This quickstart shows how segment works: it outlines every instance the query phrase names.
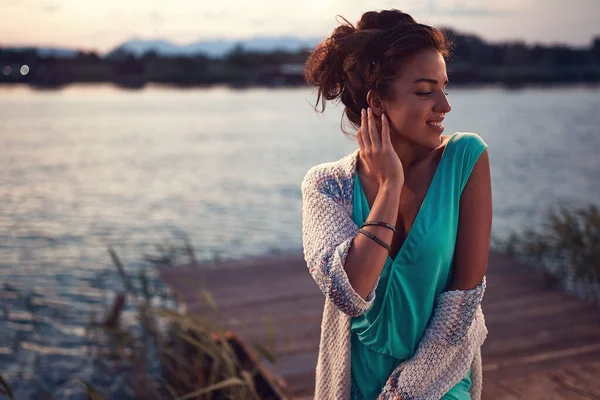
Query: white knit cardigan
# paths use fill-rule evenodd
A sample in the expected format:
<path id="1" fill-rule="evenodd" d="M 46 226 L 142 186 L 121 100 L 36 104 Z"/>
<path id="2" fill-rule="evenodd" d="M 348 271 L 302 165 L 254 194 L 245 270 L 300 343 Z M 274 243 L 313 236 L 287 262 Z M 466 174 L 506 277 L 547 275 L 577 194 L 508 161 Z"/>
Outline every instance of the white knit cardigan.
<path id="1" fill-rule="evenodd" d="M 350 317 L 362 315 L 371 305 L 375 296 L 376 284 L 365 301 L 351 286 L 344 268 L 345 260 L 358 228 L 352 219 L 352 197 L 358 150 L 337 161 L 318 165 L 308 171 L 302 183 L 303 213 L 302 229 L 304 256 L 311 274 L 326 297 L 322 321 L 318 361 L 316 369 L 315 400 L 350 400 L 351 377 L 350 360 Z M 485 290 L 486 281 L 485 277 L 475 289 L 446 291 L 438 296 L 432 316 L 414 356 L 400 365 L 391 375 L 378 399 L 427 400 L 438 400 L 466 376 L 471 367 L 471 386 L 470 393 L 473 400 L 480 400 L 482 385 L 481 354 L 480 348 L 488 334 L 480 304 Z"/>

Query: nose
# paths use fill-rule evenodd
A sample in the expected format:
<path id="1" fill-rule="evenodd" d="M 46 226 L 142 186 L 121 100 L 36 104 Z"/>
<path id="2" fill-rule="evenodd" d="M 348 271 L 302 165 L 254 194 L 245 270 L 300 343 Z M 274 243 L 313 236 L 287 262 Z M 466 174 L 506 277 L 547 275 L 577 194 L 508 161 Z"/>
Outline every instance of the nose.
<path id="1" fill-rule="evenodd" d="M 443 113 L 445 114 L 450 112 L 452 108 L 450 103 L 446 95 L 442 93 L 441 97 L 439 101 L 436 105 L 436 107 L 435 112 L 439 113 Z"/>

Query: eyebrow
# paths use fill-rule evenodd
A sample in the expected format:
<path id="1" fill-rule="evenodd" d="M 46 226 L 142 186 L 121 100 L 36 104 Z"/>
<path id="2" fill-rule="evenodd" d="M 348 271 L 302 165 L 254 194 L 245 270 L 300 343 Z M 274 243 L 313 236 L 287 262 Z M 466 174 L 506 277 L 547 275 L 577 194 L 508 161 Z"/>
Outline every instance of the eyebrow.
<path id="1" fill-rule="evenodd" d="M 434 79 L 428 78 L 419 78 L 413 82 L 413 84 L 421 82 L 425 82 L 430 83 L 436 85 L 438 84 L 438 81 Z M 447 81 L 443 84 L 448 84 L 448 81 Z"/>

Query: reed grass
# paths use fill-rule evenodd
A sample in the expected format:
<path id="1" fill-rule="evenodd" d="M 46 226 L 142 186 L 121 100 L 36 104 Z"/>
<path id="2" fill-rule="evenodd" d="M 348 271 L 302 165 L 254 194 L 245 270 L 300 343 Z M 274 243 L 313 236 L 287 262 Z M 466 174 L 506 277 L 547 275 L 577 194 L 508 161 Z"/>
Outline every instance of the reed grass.
<path id="1" fill-rule="evenodd" d="M 154 251 L 143 255 L 143 265 L 135 272 L 131 272 L 113 247 L 108 246 L 108 253 L 122 282 L 127 303 L 135 316 L 135 323 L 126 325 L 120 317 L 108 324 L 94 316 L 86 328 L 87 337 L 100 345 L 90 346 L 89 359 L 104 366 L 107 372 L 126 366 L 131 372 L 126 379 L 135 399 L 222 400 L 257 400 L 262 398 L 255 385 L 255 377 L 258 372 L 257 364 L 250 365 L 239 358 L 239 353 L 232 343 L 229 333 L 220 321 L 218 307 L 212 295 L 199 283 L 198 289 L 201 308 L 194 316 L 186 313 L 164 284 L 155 276 L 154 269 L 158 266 L 198 265 L 195 250 L 188 238 L 185 237 L 177 242 L 168 241 L 154 245 Z M 271 346 L 274 342 L 274 327 L 267 323 L 268 343 L 254 345 L 255 352 L 260 358 L 275 362 Z M 90 399 L 96 400 L 104 398 L 100 390 L 84 380 L 74 378 L 63 386 L 82 385 Z M 6 381 L 0 375 L 0 399 L 4 393 L 10 399 L 14 398 Z"/>
<path id="2" fill-rule="evenodd" d="M 548 210 L 540 228 L 527 228 L 520 232 L 514 232 L 506 238 L 494 241 L 494 247 L 542 272 L 550 286 L 559 287 L 579 297 L 600 304 L 600 213 L 598 207 L 594 204 L 576 208 L 558 207 Z"/>

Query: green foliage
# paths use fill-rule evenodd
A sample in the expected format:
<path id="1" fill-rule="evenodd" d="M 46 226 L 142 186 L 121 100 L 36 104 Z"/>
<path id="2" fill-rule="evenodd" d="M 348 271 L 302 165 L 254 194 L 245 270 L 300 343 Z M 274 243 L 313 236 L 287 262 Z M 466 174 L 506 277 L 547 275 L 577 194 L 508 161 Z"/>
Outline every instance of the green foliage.
<path id="1" fill-rule="evenodd" d="M 593 301 L 600 302 L 600 213 L 598 207 L 594 205 L 573 209 L 562 207 L 549 211 L 540 229 L 526 229 L 520 233 L 512 233 L 508 238 L 498 241 L 495 246 L 500 250 L 526 263 L 534 266 L 542 271 L 551 285 L 562 285 L 585 298 Z"/>
<path id="2" fill-rule="evenodd" d="M 108 374 L 126 365 L 132 372 L 126 379 L 136 399 L 182 399 L 211 400 L 215 399 L 232 400 L 257 400 L 261 398 L 254 379 L 259 372 L 257 361 L 263 358 L 275 363 L 271 345 L 274 345 L 274 331 L 272 321 L 268 320 L 268 344 L 254 344 L 255 359 L 250 362 L 242 356 L 242 351 L 252 350 L 243 348 L 232 333 L 226 330 L 220 321 L 216 301 L 200 282 L 198 287 L 200 310 L 194 314 L 187 314 L 161 281 L 153 275 L 156 266 L 197 265 L 195 251 L 188 238 L 184 237 L 179 243 L 167 242 L 154 245 L 154 253 L 142 256 L 145 263 L 137 272 L 130 272 L 113 247 L 108 248 L 109 255 L 122 281 L 127 301 L 134 308 L 135 323 L 126 325 L 119 316 L 124 309 L 117 307 L 117 318 L 107 317 L 102 320 L 93 319 L 87 328 L 87 337 L 99 345 L 90 347 L 88 357 L 98 365 L 104 366 Z M 64 388 L 75 383 L 83 386 L 90 400 L 99 400 L 104 398 L 100 392 L 89 383 L 77 377 L 64 384 Z M 0 375 L 0 399 L 4 394 L 10 399 L 14 398 L 7 382 Z M 157 378 L 156 367 L 158 358 L 160 369 Z"/>
<path id="3" fill-rule="evenodd" d="M 254 377 L 258 373 L 257 364 L 243 363 L 231 337 L 219 320 L 217 304 L 211 294 L 199 284 L 198 288 L 200 309 L 195 315 L 185 313 L 163 286 L 154 284 L 147 271 L 154 271 L 156 266 L 197 265 L 194 248 L 186 236 L 180 243 L 166 242 L 155 245 L 155 253 L 143 255 L 146 266 L 141 268 L 138 273 L 128 274 L 125 266 L 114 249 L 108 248 L 111 258 L 136 309 L 141 333 L 136 333 L 127 328 L 112 328 L 96 323 L 93 328 L 112 338 L 113 353 L 119 354 L 120 358 L 134 367 L 133 388 L 137 398 L 152 399 L 164 398 L 167 394 L 170 398 L 207 400 L 218 399 L 261 399 L 254 385 Z M 162 370 L 162 381 L 158 384 L 152 380 L 147 359 L 157 353 Z M 272 352 L 264 346 L 257 346 L 257 353 L 273 361 Z"/>
<path id="4" fill-rule="evenodd" d="M 260 86 L 302 86 L 306 84 L 301 73 L 290 74 L 281 67 L 287 65 L 304 65 L 312 49 L 293 51 L 278 50 L 268 51 L 252 51 L 238 45 L 222 57 L 215 57 L 200 53 L 189 55 L 167 56 L 152 50 L 137 56 L 120 47 L 103 56 L 93 53 L 78 52 L 75 57 L 41 56 L 32 48 L 23 50 L 0 47 L 0 63 L 6 65 L 29 65 L 32 71 L 24 77 L 20 74 L 0 75 L 0 84 L 28 83 L 44 87 L 58 87 L 75 82 L 113 82 L 126 87 L 138 88 L 148 83 L 168 84 L 178 86 L 205 86 L 226 84 L 233 87 Z M 454 42 L 452 57 L 447 61 L 453 84 L 474 84 L 501 83 L 511 86 L 534 84 L 600 82 L 600 36 L 591 38 L 590 45 L 584 48 L 561 45 L 528 44 L 517 41 L 497 43 L 490 43 L 475 35 L 456 32 L 449 28 L 443 28 L 444 33 Z"/>

